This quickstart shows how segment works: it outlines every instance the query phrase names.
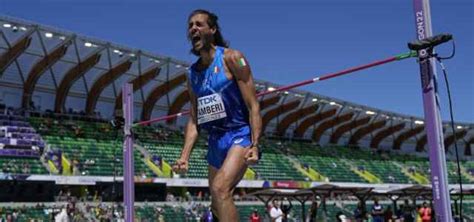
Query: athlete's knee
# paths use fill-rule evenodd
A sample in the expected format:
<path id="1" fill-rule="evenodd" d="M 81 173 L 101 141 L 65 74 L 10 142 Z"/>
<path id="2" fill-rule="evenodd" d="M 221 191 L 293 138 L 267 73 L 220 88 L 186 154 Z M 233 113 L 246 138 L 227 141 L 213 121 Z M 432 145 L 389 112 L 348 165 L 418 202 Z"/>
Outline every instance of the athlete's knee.
<path id="1" fill-rule="evenodd" d="M 211 187 L 211 193 L 213 200 L 220 201 L 228 199 L 232 197 L 232 189 L 228 184 L 221 180 L 216 180 L 218 181 L 214 181 L 213 185 Z"/>

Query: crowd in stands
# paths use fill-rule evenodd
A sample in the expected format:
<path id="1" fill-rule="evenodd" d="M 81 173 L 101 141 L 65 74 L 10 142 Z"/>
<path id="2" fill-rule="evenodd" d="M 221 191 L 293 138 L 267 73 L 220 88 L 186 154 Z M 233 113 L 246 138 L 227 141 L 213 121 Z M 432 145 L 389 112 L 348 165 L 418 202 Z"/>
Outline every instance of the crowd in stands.
<path id="1" fill-rule="evenodd" d="M 370 167 L 378 166 L 367 166 L 368 162 L 363 160 L 375 160 L 374 164 L 384 164 L 390 169 L 398 168 L 398 166 L 392 166 L 391 162 L 396 161 L 403 163 L 407 160 L 408 172 L 412 173 L 419 172 L 425 175 L 429 175 L 429 167 L 417 165 L 411 165 L 410 161 L 417 163 L 426 161 L 426 159 L 418 157 L 398 154 L 394 155 L 389 151 L 351 148 L 337 146 L 333 147 L 329 146 L 323 147 L 305 140 L 289 141 L 268 138 L 262 140 L 262 148 L 265 154 L 261 164 L 252 168 L 255 172 L 255 178 L 265 180 L 277 178 L 285 180 L 309 180 L 309 178 L 299 174 L 287 161 L 282 160 L 281 154 L 297 157 L 303 168 L 307 170 L 311 167 L 318 170 L 326 166 L 308 162 L 302 157 L 306 157 L 314 161 L 329 161 L 329 167 L 333 168 L 332 172 L 320 172 L 319 180 L 350 182 L 367 182 L 349 170 L 352 166 L 362 172 L 375 172 Z M 51 114 L 47 117 L 43 114 L 42 118 L 31 118 L 31 122 L 42 134 L 44 138 L 54 137 L 59 140 L 66 139 L 79 140 L 81 138 L 112 143 L 120 133 L 104 120 L 91 119 L 90 122 L 75 119 L 70 116 Z M 166 146 L 173 145 L 178 148 L 182 142 L 182 131 L 173 130 L 160 126 L 146 126 L 136 128 L 136 142 L 146 144 L 158 144 L 154 149 L 159 150 Z M 95 175 L 93 169 L 99 167 L 98 162 L 103 162 L 89 155 L 83 155 L 84 148 L 73 145 L 69 149 L 67 156 L 71 164 L 67 170 L 72 175 Z M 389 171 L 383 171 L 377 175 L 385 183 L 415 183 L 404 175 L 393 173 Z M 150 159 L 160 170 L 164 161 L 171 163 L 174 159 L 173 155 L 163 156 L 162 150 L 158 152 L 150 152 Z M 58 170 L 59 175 L 63 172 L 61 160 L 61 155 L 48 155 L 46 160 L 51 160 Z M 64 151 L 62 146 L 53 145 L 47 152 L 59 153 Z M 147 178 L 151 176 L 150 172 L 140 169 L 137 174 L 143 178 Z M 192 177 L 204 177 L 207 173 L 205 169 L 199 169 Z M 199 157 L 193 157 L 194 160 L 204 161 L 205 151 L 199 151 Z M 332 173 L 340 170 L 344 175 L 353 174 L 350 178 L 344 178 Z M 205 148 L 205 140 L 201 139 L 201 145 Z M 282 167 L 275 171 L 275 165 Z M 341 159 L 349 160 L 341 163 Z M 280 164 L 279 160 L 286 162 Z M 320 159 L 311 158 L 315 156 Z M 270 171 L 272 174 L 265 173 Z"/>
<path id="2" fill-rule="evenodd" d="M 102 115 L 101 115 L 100 111 L 95 111 L 91 114 L 87 114 L 82 110 L 76 110 L 72 108 L 69 108 L 64 111 L 66 112 L 60 113 L 55 113 L 53 110 L 47 109 L 43 111 L 38 105 L 37 107 L 33 101 L 30 104 L 28 109 L 21 108 L 15 109 L 11 107 L 6 107 L 9 109 L 13 110 L 17 113 L 24 115 L 27 114 L 33 117 L 58 117 L 70 119 L 88 121 L 93 122 L 102 121 L 103 119 Z"/>
<path id="3" fill-rule="evenodd" d="M 253 167 L 256 179 L 271 180 L 278 178 L 285 180 L 309 180 L 309 178 L 299 174 L 290 164 L 278 163 L 274 161 L 282 160 L 279 155 L 296 156 L 305 170 L 311 168 L 318 170 L 323 166 L 307 162 L 302 156 L 310 158 L 314 156 L 322 158 L 314 161 L 328 161 L 334 172 L 341 170 L 342 174 L 354 174 L 348 178 L 343 178 L 327 172 L 320 172 L 319 180 L 347 182 L 368 182 L 349 170 L 352 166 L 362 172 L 368 171 L 373 173 L 373 169 L 368 168 L 366 160 L 383 161 L 376 164 L 382 164 L 391 170 L 399 166 L 392 166 L 391 162 L 396 161 L 403 163 L 407 161 L 422 162 L 427 159 L 409 155 L 394 154 L 386 150 L 376 150 L 352 148 L 337 146 L 328 146 L 322 147 L 309 141 L 301 140 L 283 140 L 279 138 L 266 138 L 261 142 L 264 155 L 261 165 Z M 82 138 L 110 143 L 121 138 L 121 131 L 115 129 L 105 120 L 99 120 L 94 118 L 84 119 L 69 115 L 49 113 L 42 113 L 41 118 L 31 117 L 30 122 L 49 143 L 49 138 L 80 140 Z M 154 145 L 156 151 L 150 152 L 150 159 L 160 170 L 164 160 L 170 163 L 175 160 L 173 154 L 163 156 L 162 146 L 168 146 L 172 145 L 179 148 L 182 142 L 182 131 L 170 129 L 161 125 L 139 127 L 134 129 L 137 143 Z M 94 169 L 99 167 L 97 158 L 92 158 L 88 155 L 83 155 L 83 148 L 72 145 L 67 156 L 71 163 L 69 171 L 73 175 L 94 175 Z M 412 181 L 404 175 L 383 171 L 377 175 L 384 183 L 417 183 Z M 419 172 L 425 175 L 429 175 L 429 167 L 410 166 L 408 172 Z M 62 173 L 60 156 L 50 156 L 53 162 L 60 173 Z M 192 167 L 191 177 L 202 177 L 206 175 L 205 169 L 195 172 Z M 51 151 L 58 152 L 64 151 L 62 146 L 53 144 Z M 204 161 L 205 152 L 198 152 L 200 156 L 191 160 Z M 150 172 L 139 170 L 139 176 L 150 177 Z M 205 147 L 205 139 L 201 138 L 199 147 Z M 270 169 L 275 169 L 275 164 L 284 168 L 277 171 Z M 342 164 L 340 159 L 348 159 Z M 267 173 L 265 171 L 277 173 L 275 175 Z M 76 149 L 80 152 L 71 152 Z M 266 158 L 268 165 L 264 163 Z M 173 153 L 176 151 L 168 151 Z"/>
<path id="4" fill-rule="evenodd" d="M 333 172 L 345 169 L 344 174 L 350 173 L 351 166 L 362 172 L 373 172 L 370 165 L 365 165 L 366 160 L 381 161 L 380 163 L 390 163 L 395 160 L 406 164 L 409 173 L 429 175 L 429 167 L 419 163 L 427 162 L 426 158 L 400 154 L 387 151 L 331 146 L 322 147 L 309 141 L 286 141 L 279 138 L 264 138 L 261 143 L 264 154 L 261 164 L 253 168 L 257 179 L 268 180 L 277 180 L 283 178 L 287 180 L 305 180 L 288 161 L 294 156 L 304 170 L 317 169 L 312 161 L 328 162 L 318 166 L 331 172 L 323 175 L 331 176 L 331 182 L 343 177 Z M 48 220 L 67 218 L 62 221 L 83 221 L 87 218 L 99 221 L 110 221 L 113 217 L 117 221 L 123 221 L 123 205 L 106 203 L 101 200 L 106 195 L 98 190 L 87 190 L 82 197 L 74 197 L 68 189 L 59 191 L 55 201 L 62 204 L 44 206 L 40 204 L 33 207 L 0 208 L 0 220 L 23 221 L 18 218 L 29 218 L 29 212 L 41 211 L 41 215 L 46 215 Z M 99 113 L 92 117 L 70 109 L 66 114 L 32 112 L 28 120 L 43 137 L 56 138 L 60 141 L 68 139 L 72 141 L 93 141 L 94 147 L 105 149 L 100 143 L 114 146 L 114 140 L 121 140 L 121 131 L 117 130 L 107 121 L 101 118 Z M 333 200 L 335 205 L 327 208 L 337 209 L 331 213 L 315 201 L 309 208 L 307 214 L 311 218 L 326 217 L 330 221 L 343 221 L 348 218 L 358 221 L 370 219 L 374 221 L 413 221 L 419 216 L 421 220 L 431 214 L 428 206 L 413 207 L 406 202 L 392 209 L 391 205 L 375 203 L 371 206 L 367 207 L 360 204 L 356 207 L 344 206 L 343 201 L 354 201 L 354 199 Z M 146 203 L 137 207 L 137 215 L 141 221 L 164 221 L 170 215 L 182 215 L 184 221 L 210 221 L 211 213 L 208 202 L 211 198 L 206 190 L 193 190 L 183 195 L 169 192 L 165 200 L 170 206 L 161 206 Z M 59 144 L 46 149 L 45 156 L 47 161 L 51 160 L 59 172 L 68 171 L 73 175 L 91 175 L 92 170 L 104 162 L 102 158 L 112 159 L 110 156 L 85 156 L 83 147 L 76 144 L 72 145 L 67 156 L 71 163 L 69 169 L 63 169 L 62 156 L 67 150 Z M 183 132 L 177 129 L 168 128 L 160 125 L 139 127 L 135 129 L 137 143 L 156 145 L 156 149 L 163 150 L 161 146 L 174 145 L 172 149 L 181 148 Z M 280 200 L 283 204 L 277 202 L 262 211 L 257 207 L 253 206 L 241 217 L 253 221 L 261 221 L 265 218 L 276 217 L 277 221 L 292 221 L 300 215 L 297 206 L 286 200 Z M 31 174 L 31 163 L 19 158 L 1 162 L 2 174 Z M 170 158 L 159 152 L 150 152 L 150 160 L 161 169 L 164 160 L 169 163 L 175 159 L 173 150 Z M 205 139 L 200 138 L 198 149 L 195 149 L 192 161 L 205 161 Z M 395 183 L 402 181 L 395 173 L 389 172 L 380 177 L 384 182 Z M 7 116 L 13 115 L 25 116 L 24 111 L 10 108 L 2 108 L 0 114 Z M 235 193 L 234 201 L 257 201 L 256 199 L 246 197 L 244 188 Z M 143 169 L 136 169 L 140 178 L 147 178 L 151 175 Z M 354 182 L 367 182 L 358 177 Z M 196 174 L 198 178 L 204 178 L 206 174 Z M 121 158 L 117 158 L 113 160 L 120 165 Z M 18 134 L 11 134 L 16 138 L 23 138 Z M 467 171 L 473 174 L 474 168 Z M 83 210 L 78 208 L 84 204 Z M 208 170 L 204 168 L 199 172 Z M 142 153 L 139 158 L 144 158 Z M 113 175 L 107 170 L 108 175 Z"/>
<path id="5" fill-rule="evenodd" d="M 354 205 L 354 198 L 350 196 L 335 196 L 324 200 L 317 198 L 309 202 L 305 211 L 307 222 L 321 221 L 362 222 L 368 221 L 377 222 L 432 222 L 434 215 L 429 203 L 425 202 L 419 205 L 415 205 L 406 200 L 402 203 L 395 206 L 388 200 L 379 202 L 376 198 L 365 205 L 360 202 Z M 92 199 L 74 196 L 68 188 L 60 190 L 54 203 L 39 203 L 27 206 L 23 205 L 0 207 L 0 221 L 59 221 L 63 222 L 90 221 L 103 221 L 124 222 L 124 206 L 117 202 L 103 202 L 100 195 L 95 194 Z M 212 217 L 212 212 L 209 201 L 199 201 L 191 192 L 187 192 L 179 197 L 168 196 L 167 202 L 142 202 L 137 204 L 135 208 L 136 221 L 144 222 L 165 221 L 216 221 Z M 261 222 L 266 221 L 284 222 L 289 221 L 301 221 L 301 205 L 284 198 L 275 199 L 266 207 L 259 202 L 237 202 L 241 221 Z M 473 208 L 472 202 L 464 205 L 464 209 L 472 214 Z"/>
<path id="6" fill-rule="evenodd" d="M 38 156 L 43 150 L 45 145 L 40 135 L 31 127 L 26 118 L 20 115 L 16 115 L 12 110 L 7 109 L 0 112 L 0 150 L 2 150 L 1 155 L 6 155 L 13 156 L 17 155 L 30 156 Z M 8 152 L 3 152 L 6 150 L 23 150 L 23 152 Z M 25 151 L 30 151 L 28 152 L 24 152 Z"/>
<path id="7" fill-rule="evenodd" d="M 26 161 L 25 161 L 13 159 L 11 160 L 3 163 L 1 172 L 5 174 L 29 174 L 31 173 L 31 169 L 30 164 Z"/>
<path id="8" fill-rule="evenodd" d="M 368 221 L 381 222 L 396 222 L 400 221 L 407 222 L 431 222 L 433 218 L 433 213 L 431 208 L 426 201 L 422 204 L 415 207 L 410 204 L 408 200 L 404 200 L 404 204 L 399 205 L 395 211 L 394 211 L 390 205 L 385 206 L 379 203 L 377 199 L 375 199 L 373 204 L 370 209 L 370 211 L 367 211 L 360 202 L 353 212 L 353 217 L 356 222 Z"/>
<path id="9" fill-rule="evenodd" d="M 0 207 L 0 221 L 11 222 L 43 222 L 47 221 L 66 222 L 81 222 L 86 221 L 83 213 L 77 209 L 76 209 L 75 205 L 76 203 L 72 201 L 65 202 L 45 205 L 44 203 L 38 203 L 34 206 L 28 206 L 28 207 L 24 205 L 16 207 Z"/>

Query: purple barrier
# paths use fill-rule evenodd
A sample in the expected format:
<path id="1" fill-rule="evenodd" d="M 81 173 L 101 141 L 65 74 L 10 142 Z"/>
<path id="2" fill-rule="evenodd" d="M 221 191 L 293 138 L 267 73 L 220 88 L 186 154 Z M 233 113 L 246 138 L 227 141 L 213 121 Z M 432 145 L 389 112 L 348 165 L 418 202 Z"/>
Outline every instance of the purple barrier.
<path id="1" fill-rule="evenodd" d="M 0 114 L 0 119 L 9 120 L 15 120 L 22 121 L 26 121 L 24 117 L 20 116 L 12 115 L 8 115 Z"/>
<path id="2" fill-rule="evenodd" d="M 37 140 L 41 139 L 41 136 L 35 133 L 24 133 L 18 132 L 14 132 L 12 133 L 11 134 L 11 138 L 23 139 L 32 140 Z"/>
<path id="3" fill-rule="evenodd" d="M 13 126 L 26 127 L 30 127 L 29 123 L 28 122 L 12 120 L 1 120 L 0 122 L 0 126 Z"/>
<path id="4" fill-rule="evenodd" d="M 29 150 L 19 149 L 0 149 L 0 156 L 4 156 L 23 157 L 38 157 L 40 156 L 40 152 L 38 151 Z"/>
<path id="5" fill-rule="evenodd" d="M 10 126 L 6 126 L 8 132 L 15 133 L 15 132 L 24 133 L 36 133 L 36 130 L 34 128 L 30 127 L 26 127 Z"/>
<path id="6" fill-rule="evenodd" d="M 0 143 L 5 145 L 6 146 L 13 147 L 13 149 L 17 148 L 22 149 L 29 149 L 33 146 L 37 146 L 41 149 L 42 149 L 46 146 L 45 145 L 44 141 L 40 140 L 30 140 L 16 139 L 15 138 L 16 142 L 14 142 L 14 139 L 2 137 L 1 139 L 0 137 Z"/>

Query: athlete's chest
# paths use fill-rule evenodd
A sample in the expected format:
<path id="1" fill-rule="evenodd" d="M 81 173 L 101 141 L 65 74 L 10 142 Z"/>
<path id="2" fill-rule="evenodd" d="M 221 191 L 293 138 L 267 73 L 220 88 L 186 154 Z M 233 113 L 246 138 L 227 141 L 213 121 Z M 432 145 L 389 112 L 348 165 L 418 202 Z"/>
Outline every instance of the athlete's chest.
<path id="1" fill-rule="evenodd" d="M 197 70 L 193 70 L 191 74 L 193 89 L 199 96 L 211 93 L 220 92 L 226 88 L 230 84 L 232 84 L 232 80 L 229 78 L 230 74 L 227 70 L 226 66 L 221 63 L 215 63 L 217 64 L 212 64 L 207 68 L 201 71 Z"/>

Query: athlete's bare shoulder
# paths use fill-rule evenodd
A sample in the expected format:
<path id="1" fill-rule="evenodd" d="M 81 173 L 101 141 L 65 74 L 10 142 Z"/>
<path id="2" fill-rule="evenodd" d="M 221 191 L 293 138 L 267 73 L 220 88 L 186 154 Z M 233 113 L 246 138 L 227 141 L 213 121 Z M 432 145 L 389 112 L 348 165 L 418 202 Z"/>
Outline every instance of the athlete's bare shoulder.
<path id="1" fill-rule="evenodd" d="M 224 57 L 225 55 L 226 60 L 231 61 L 233 60 L 234 61 L 244 57 L 243 53 L 238 50 L 229 48 L 225 48 L 224 53 Z"/>

